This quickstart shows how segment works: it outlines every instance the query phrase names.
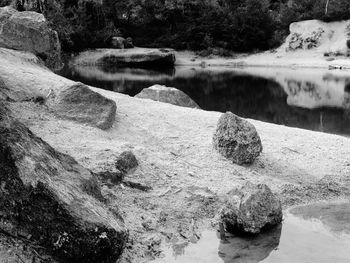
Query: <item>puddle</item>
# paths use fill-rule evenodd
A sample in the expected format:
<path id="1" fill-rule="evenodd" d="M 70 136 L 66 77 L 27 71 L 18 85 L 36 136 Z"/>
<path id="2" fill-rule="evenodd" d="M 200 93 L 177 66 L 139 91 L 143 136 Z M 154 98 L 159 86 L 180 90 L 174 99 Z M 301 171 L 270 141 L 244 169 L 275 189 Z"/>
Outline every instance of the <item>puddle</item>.
<path id="1" fill-rule="evenodd" d="M 177 244 L 164 248 L 164 257 L 153 262 L 182 263 L 253 263 L 257 262 L 272 263 L 316 262 L 321 263 L 331 262 L 340 263 L 346 263 L 350 262 L 350 203 L 329 204 L 329 203 L 314 204 L 316 205 L 302 206 L 298 207 L 284 213 L 284 220 L 282 226 L 254 238 L 245 238 L 233 236 L 229 237 L 227 243 L 220 241 L 217 231 L 204 231 L 200 239 L 196 244 L 182 245 Z"/>

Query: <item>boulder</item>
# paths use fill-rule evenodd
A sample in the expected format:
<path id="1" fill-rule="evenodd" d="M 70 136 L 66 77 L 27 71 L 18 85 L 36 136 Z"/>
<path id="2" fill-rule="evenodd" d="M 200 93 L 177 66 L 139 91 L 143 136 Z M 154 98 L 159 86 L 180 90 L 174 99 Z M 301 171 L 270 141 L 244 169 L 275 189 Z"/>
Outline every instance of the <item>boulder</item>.
<path id="1" fill-rule="evenodd" d="M 138 162 L 134 154 L 130 151 L 123 151 L 118 157 L 115 164 L 116 169 L 117 169 L 123 173 L 126 174 L 130 172 L 135 169 L 138 165 Z"/>
<path id="2" fill-rule="evenodd" d="M 109 68 L 118 67 L 173 67 L 175 63 L 175 52 L 169 49 L 158 49 L 136 48 L 130 49 L 99 49 L 86 51 L 81 53 L 72 61 L 72 65 L 77 66 L 100 66 Z"/>
<path id="3" fill-rule="evenodd" d="M 6 7 L 0 8 L 0 47 L 3 47 L 18 50 L 31 52 L 35 54 L 45 62 L 47 66 L 53 69 L 58 68 L 61 64 L 61 49 L 58 37 L 57 32 L 50 28 L 47 21 L 43 15 L 35 12 L 29 11 L 19 12 L 8 6 Z"/>
<path id="4" fill-rule="evenodd" d="M 150 87 L 144 89 L 134 97 L 145 99 L 151 99 L 151 100 L 163 102 L 168 103 L 179 106 L 193 108 L 200 108 L 197 103 L 196 103 L 187 95 L 183 92 L 175 88 L 163 86 L 161 85 L 154 85 Z"/>
<path id="5" fill-rule="evenodd" d="M 221 116 L 218 122 L 216 130 L 214 134 L 213 141 L 214 148 L 221 154 L 225 157 L 231 160 L 235 163 L 240 164 L 249 164 L 253 162 L 259 155 L 263 149 L 260 138 L 254 126 L 249 122 L 241 118 L 230 112 L 227 112 Z"/>
<path id="6" fill-rule="evenodd" d="M 275 196 L 267 185 L 263 184 L 256 185 L 251 183 L 247 183 L 240 189 L 235 189 L 228 193 L 226 202 L 220 213 L 220 219 L 228 232 L 237 233 L 258 234 L 262 231 L 273 227 L 281 223 L 282 219 L 282 209 L 280 200 Z"/>
<path id="7" fill-rule="evenodd" d="M 124 44 L 126 40 L 122 37 L 112 37 L 111 43 L 112 41 L 112 47 L 118 49 L 123 49 L 125 48 Z"/>
<path id="8" fill-rule="evenodd" d="M 81 83 L 78 83 L 60 92 L 54 100 L 52 107 L 56 115 L 62 118 L 77 121 L 77 122 L 87 124 L 104 130 L 111 128 L 115 120 L 116 110 L 116 102 L 106 98 L 98 93 L 93 91 L 85 85 Z"/>
<path id="9" fill-rule="evenodd" d="M 13 236 L 26 237 L 27 241 L 43 247 L 55 258 L 62 262 L 92 263 L 97 262 L 111 263 L 116 261 L 122 253 L 127 237 L 127 231 L 120 215 L 113 210 L 113 212 L 104 204 L 99 186 L 90 171 L 77 163 L 72 157 L 58 152 L 45 142 L 36 136 L 26 127 L 14 118 L 4 104 L 0 100 L 0 183 L 1 187 L 0 196 L 0 232 L 5 231 Z"/>
<path id="10" fill-rule="evenodd" d="M 51 257 L 43 247 L 39 247 L 34 244 L 30 244 L 26 239 L 16 238 L 12 236 L 4 234 L 0 234 L 0 262 L 3 263 L 59 263 Z"/>

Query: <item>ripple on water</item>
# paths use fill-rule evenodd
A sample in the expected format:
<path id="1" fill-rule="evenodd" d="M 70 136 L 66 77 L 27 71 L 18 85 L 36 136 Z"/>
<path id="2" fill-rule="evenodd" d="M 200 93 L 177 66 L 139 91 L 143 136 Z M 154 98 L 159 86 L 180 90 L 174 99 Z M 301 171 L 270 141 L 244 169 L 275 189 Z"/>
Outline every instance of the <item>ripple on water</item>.
<path id="1" fill-rule="evenodd" d="M 338 263 L 346 263 L 350 262 L 350 203 L 320 203 L 311 205 L 297 207 L 285 212 L 283 225 L 256 237 L 244 237 L 230 236 L 227 243 L 220 241 L 218 234 L 214 231 L 204 231 L 200 240 L 195 244 L 185 245 L 173 244 L 164 248 L 164 257 L 154 262 L 209 263 L 253 263 L 257 262 L 272 263 L 316 262 L 319 263 L 333 262 Z"/>

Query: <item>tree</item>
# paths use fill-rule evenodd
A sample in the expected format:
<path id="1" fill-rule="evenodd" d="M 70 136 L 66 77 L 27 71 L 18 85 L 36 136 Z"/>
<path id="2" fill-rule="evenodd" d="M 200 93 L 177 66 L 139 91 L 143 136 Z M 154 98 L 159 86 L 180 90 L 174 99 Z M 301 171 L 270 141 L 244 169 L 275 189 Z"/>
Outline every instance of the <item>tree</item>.
<path id="1" fill-rule="evenodd" d="M 325 8 L 325 14 L 327 17 L 328 11 L 329 0 L 327 0 Z"/>

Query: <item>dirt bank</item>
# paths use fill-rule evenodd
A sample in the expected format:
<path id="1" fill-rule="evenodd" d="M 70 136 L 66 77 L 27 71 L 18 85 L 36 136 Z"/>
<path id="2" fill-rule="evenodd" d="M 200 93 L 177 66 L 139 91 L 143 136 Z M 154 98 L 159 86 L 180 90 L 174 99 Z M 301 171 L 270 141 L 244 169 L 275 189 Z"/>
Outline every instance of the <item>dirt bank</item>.
<path id="1" fill-rule="evenodd" d="M 212 146 L 212 138 L 220 113 L 180 107 L 143 99 L 139 99 L 116 93 L 95 88 L 90 88 L 117 103 L 117 118 L 112 128 L 105 131 L 71 121 L 59 119 L 53 114 L 49 107 L 20 99 L 36 93 L 47 95 L 51 90 L 54 94 L 64 85 L 74 83 L 57 75 L 37 64 L 32 56 L 0 48 L 0 74 L 6 84 L 16 88 L 17 101 L 8 103 L 20 121 L 24 123 L 36 134 L 56 149 L 72 156 L 82 165 L 94 171 L 113 165 L 115 159 L 122 151 L 129 150 L 134 152 L 140 164 L 137 170 L 125 179 L 153 187 L 147 192 L 121 185 L 102 184 L 103 194 L 109 206 L 118 206 L 125 220 L 126 226 L 130 231 L 130 239 L 121 262 L 146 262 L 161 255 L 161 242 L 170 242 L 188 241 L 199 237 L 202 229 L 209 226 L 220 204 L 220 197 L 234 187 L 249 181 L 256 183 L 265 183 L 282 197 L 284 208 L 297 204 L 320 200 L 348 198 L 350 193 L 350 138 L 292 128 L 250 120 L 255 126 L 262 140 L 263 152 L 256 162 L 250 166 L 238 166 L 228 161 L 215 151 Z"/>

